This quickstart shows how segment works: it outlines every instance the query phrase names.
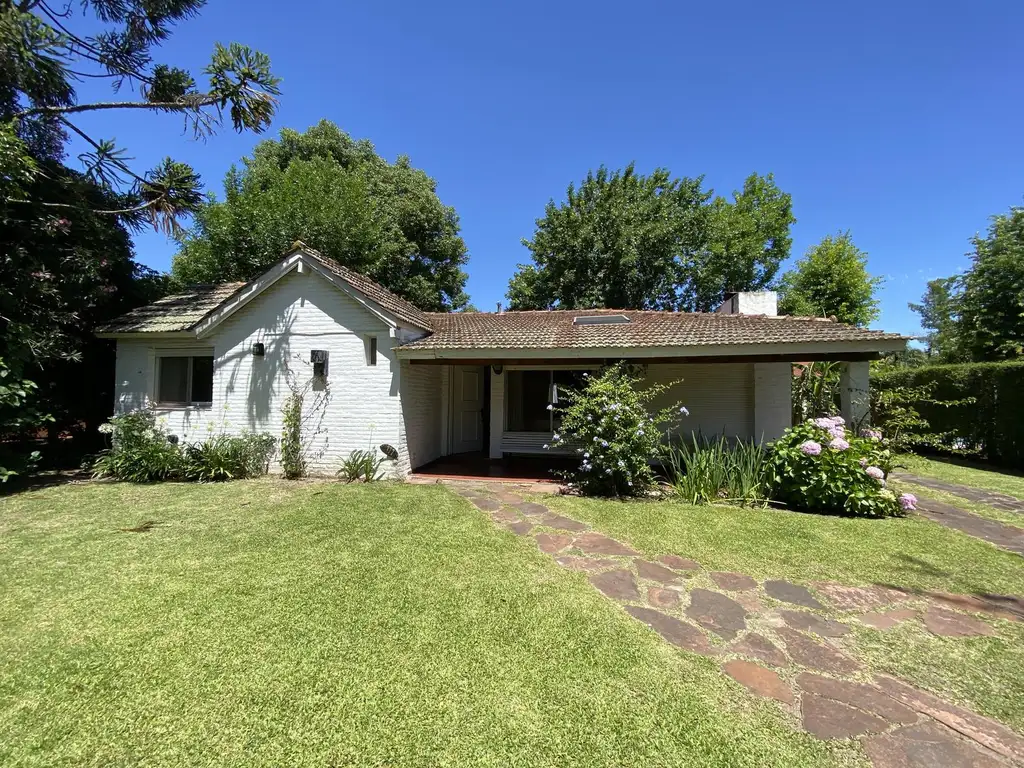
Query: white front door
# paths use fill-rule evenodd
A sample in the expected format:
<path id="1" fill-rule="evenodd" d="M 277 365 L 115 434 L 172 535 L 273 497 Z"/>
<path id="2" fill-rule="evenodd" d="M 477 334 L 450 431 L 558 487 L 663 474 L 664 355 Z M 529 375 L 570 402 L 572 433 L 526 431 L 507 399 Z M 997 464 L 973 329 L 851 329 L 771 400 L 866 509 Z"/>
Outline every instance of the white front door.
<path id="1" fill-rule="evenodd" d="M 484 368 L 480 366 L 454 366 L 452 449 L 452 453 L 460 453 L 481 451 L 483 447 Z"/>

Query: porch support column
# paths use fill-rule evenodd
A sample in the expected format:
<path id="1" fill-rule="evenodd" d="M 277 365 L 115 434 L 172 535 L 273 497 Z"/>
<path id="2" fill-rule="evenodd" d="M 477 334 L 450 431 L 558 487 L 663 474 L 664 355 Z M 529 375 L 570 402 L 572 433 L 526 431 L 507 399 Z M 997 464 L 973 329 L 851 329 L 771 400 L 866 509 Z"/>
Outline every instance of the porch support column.
<path id="1" fill-rule="evenodd" d="M 490 403 L 489 426 L 489 447 L 488 454 L 490 459 L 501 459 L 503 455 L 502 450 L 502 435 L 504 427 L 504 405 L 505 373 L 504 369 L 499 373 L 495 373 L 493 365 L 488 367 L 490 378 Z"/>
<path id="2" fill-rule="evenodd" d="M 792 414 L 792 363 L 754 363 L 754 440 L 765 444 L 781 437 L 785 429 L 791 426 Z"/>
<path id="3" fill-rule="evenodd" d="M 869 362 L 864 361 L 842 363 L 840 367 L 840 415 L 844 417 L 849 427 L 855 428 L 867 423 L 869 412 Z"/>

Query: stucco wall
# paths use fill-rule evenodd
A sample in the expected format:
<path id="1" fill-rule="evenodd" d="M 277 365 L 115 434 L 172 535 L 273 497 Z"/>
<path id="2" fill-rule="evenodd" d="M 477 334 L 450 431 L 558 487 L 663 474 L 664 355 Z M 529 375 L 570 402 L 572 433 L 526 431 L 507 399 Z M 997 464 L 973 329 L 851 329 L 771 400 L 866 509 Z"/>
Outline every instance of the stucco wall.
<path id="1" fill-rule="evenodd" d="M 157 408 L 169 431 L 188 441 L 200 440 L 213 433 L 237 434 L 244 430 L 265 431 L 279 438 L 282 424 L 281 410 L 290 392 L 287 379 L 303 384 L 311 378 L 310 351 L 318 348 L 329 351 L 327 389 L 310 389 L 305 398 L 304 434 L 310 471 L 332 474 L 351 450 L 389 443 L 404 453 L 402 438 L 403 415 L 400 400 L 400 371 L 387 325 L 319 275 L 292 272 L 217 327 L 205 340 L 186 342 L 187 347 L 212 349 L 215 357 L 214 402 L 211 408 Z M 119 412 L 152 403 L 156 355 L 163 349 L 183 343 L 118 341 L 116 407 Z M 366 364 L 367 337 L 377 336 L 377 366 Z M 267 354 L 261 358 L 251 355 L 251 344 L 264 342 Z M 395 471 L 408 462 L 408 456 L 400 455 Z"/>
<path id="2" fill-rule="evenodd" d="M 647 369 L 647 379 L 652 382 L 663 383 L 678 382 L 652 402 L 651 408 L 657 410 L 678 401 L 689 410 L 689 416 L 682 417 L 675 433 L 688 436 L 692 432 L 699 432 L 707 436 L 725 435 L 746 438 L 754 437 L 754 365 L 749 363 L 709 364 L 683 363 L 679 364 L 650 364 Z"/>

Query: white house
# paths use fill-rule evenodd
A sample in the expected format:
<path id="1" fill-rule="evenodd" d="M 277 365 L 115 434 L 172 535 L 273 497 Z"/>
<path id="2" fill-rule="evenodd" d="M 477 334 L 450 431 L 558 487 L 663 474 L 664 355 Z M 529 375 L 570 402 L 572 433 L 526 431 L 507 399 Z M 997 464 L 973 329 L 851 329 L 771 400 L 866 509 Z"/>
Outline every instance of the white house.
<path id="1" fill-rule="evenodd" d="M 905 348 L 906 337 L 813 318 L 777 316 L 772 292 L 733 294 L 715 314 L 622 310 L 568 310 L 489 313 L 428 313 L 298 242 L 278 264 L 252 282 L 200 287 L 135 310 L 96 330 L 99 336 L 117 340 L 116 412 L 151 407 L 183 441 L 201 440 L 213 433 L 237 434 L 246 430 L 281 434 L 282 408 L 293 387 L 305 388 L 304 427 L 310 469 L 333 473 L 352 450 L 388 444 L 398 451 L 392 472 L 402 476 L 445 455 L 474 453 L 497 461 L 508 455 L 540 453 L 557 425 L 557 414 L 547 409 L 562 387 L 571 386 L 582 372 L 622 358 L 643 365 L 650 381 L 679 381 L 665 398 L 685 402 L 691 414 L 684 427 L 691 430 L 771 441 L 790 424 L 791 366 L 794 361 L 843 361 L 843 416 L 856 421 L 866 412 L 869 359 Z"/>

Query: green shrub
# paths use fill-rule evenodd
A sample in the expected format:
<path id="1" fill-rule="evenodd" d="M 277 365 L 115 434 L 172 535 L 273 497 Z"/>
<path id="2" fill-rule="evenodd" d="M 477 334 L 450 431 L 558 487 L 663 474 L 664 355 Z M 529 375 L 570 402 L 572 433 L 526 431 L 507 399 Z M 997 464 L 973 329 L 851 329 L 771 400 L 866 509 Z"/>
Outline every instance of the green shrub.
<path id="1" fill-rule="evenodd" d="M 1000 465 L 1024 469 L 1024 362 L 976 363 L 921 367 L 888 372 L 872 378 L 872 387 L 883 393 L 899 388 L 927 387 L 925 396 L 912 402 L 912 406 L 928 424 L 936 439 L 915 441 L 948 452 L 974 454 Z M 910 441 L 915 442 L 913 432 Z"/>
<path id="2" fill-rule="evenodd" d="M 769 496 L 769 483 L 768 452 L 758 442 L 739 440 L 731 441 L 724 436 L 710 439 L 694 433 L 691 440 L 678 440 L 665 447 L 663 464 L 668 481 L 677 497 L 691 504 L 706 504 L 721 501 L 745 505 L 764 504 Z"/>
<path id="3" fill-rule="evenodd" d="M 638 390 L 639 377 L 630 373 L 625 365 L 619 364 L 606 369 L 599 375 L 584 374 L 585 385 L 579 390 L 565 389 L 558 393 L 566 402 L 556 408 L 560 419 L 559 432 L 553 436 L 553 445 L 572 448 L 581 458 L 577 469 L 562 474 L 572 488 L 585 495 L 608 496 L 644 496 L 655 487 L 655 475 L 651 464 L 659 457 L 662 433 L 688 411 L 677 405 L 650 413 L 646 405 L 669 388 L 671 384 L 656 384 Z"/>
<path id="4" fill-rule="evenodd" d="M 185 479 L 203 482 L 218 481 L 256 477 L 266 474 L 275 446 L 275 439 L 267 433 L 247 433 L 238 437 L 219 435 L 203 442 L 189 445 L 184 448 L 182 474 Z"/>
<path id="5" fill-rule="evenodd" d="M 845 428 L 841 417 L 826 417 L 807 421 L 788 429 L 772 446 L 770 465 L 773 498 L 794 508 L 812 512 L 831 513 L 870 517 L 885 517 L 899 515 L 915 507 L 916 499 L 908 493 L 900 497 L 885 487 L 885 480 L 895 463 L 894 454 L 877 430 L 865 430 L 865 437 L 856 437 Z"/>
<path id="6" fill-rule="evenodd" d="M 146 409 L 115 416 L 99 428 L 101 432 L 112 435 L 112 447 L 101 452 L 93 464 L 93 475 L 132 482 L 151 482 L 175 478 L 183 469 L 183 456 L 178 446 L 172 443 L 152 412 Z"/>
<path id="7" fill-rule="evenodd" d="M 347 459 L 343 462 L 342 467 L 336 474 L 347 483 L 358 482 L 372 482 L 382 479 L 385 475 L 380 469 L 387 457 L 383 455 L 378 455 L 376 451 L 371 449 L 357 449 L 352 451 Z"/>

